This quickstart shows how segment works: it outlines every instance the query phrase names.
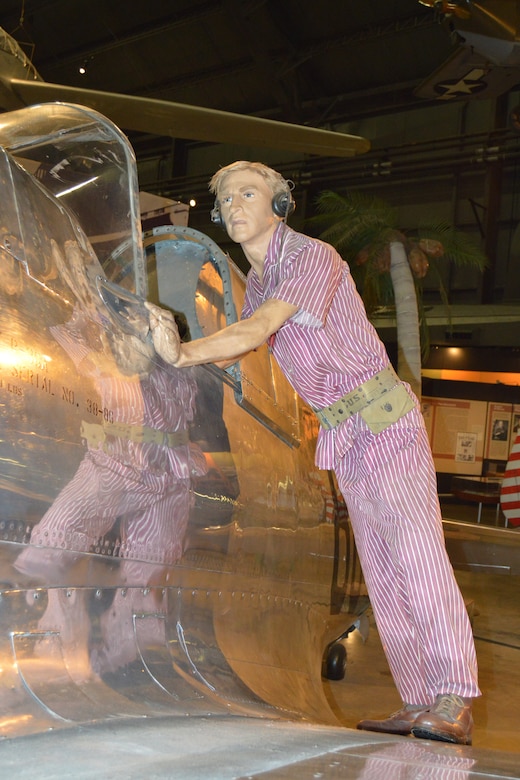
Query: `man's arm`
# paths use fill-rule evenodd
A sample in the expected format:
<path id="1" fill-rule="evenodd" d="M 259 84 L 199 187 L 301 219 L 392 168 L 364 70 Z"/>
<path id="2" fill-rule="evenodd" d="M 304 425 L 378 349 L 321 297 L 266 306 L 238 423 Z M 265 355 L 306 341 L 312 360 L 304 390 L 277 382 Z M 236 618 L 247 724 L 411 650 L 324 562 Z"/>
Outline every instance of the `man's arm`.
<path id="1" fill-rule="evenodd" d="M 177 328 L 172 314 L 150 303 L 145 304 L 150 312 L 150 327 L 156 351 L 165 361 L 177 367 L 182 367 L 216 362 L 228 364 L 250 351 L 260 346 L 292 316 L 297 312 L 298 307 L 276 299 L 270 299 L 261 305 L 249 318 L 233 324 L 209 336 L 186 343 L 181 343 Z"/>

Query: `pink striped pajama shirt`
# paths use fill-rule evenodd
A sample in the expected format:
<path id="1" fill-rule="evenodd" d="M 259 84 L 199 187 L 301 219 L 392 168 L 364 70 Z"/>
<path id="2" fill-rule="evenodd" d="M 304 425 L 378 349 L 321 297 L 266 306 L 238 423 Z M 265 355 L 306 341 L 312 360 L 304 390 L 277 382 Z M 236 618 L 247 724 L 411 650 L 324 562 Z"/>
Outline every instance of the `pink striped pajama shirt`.
<path id="1" fill-rule="evenodd" d="M 331 430 L 320 429 L 315 460 L 320 469 L 333 469 L 348 507 L 364 575 L 379 632 L 396 686 L 405 704 L 432 704 L 438 694 L 454 693 L 464 697 L 479 696 L 475 649 L 467 612 L 445 549 L 434 465 L 421 412 L 408 384 L 404 386 L 417 404 L 410 412 L 378 434 L 373 434 L 358 413 Z M 386 350 L 369 320 L 346 263 L 331 246 L 297 233 L 281 222 L 271 240 L 264 265 L 263 284 L 252 268 L 249 273 L 242 317 L 249 317 L 264 300 L 275 299 L 296 305 L 299 311 L 278 330 L 272 344 L 273 353 L 290 383 L 306 402 L 316 409 L 328 406 L 390 364 Z"/>

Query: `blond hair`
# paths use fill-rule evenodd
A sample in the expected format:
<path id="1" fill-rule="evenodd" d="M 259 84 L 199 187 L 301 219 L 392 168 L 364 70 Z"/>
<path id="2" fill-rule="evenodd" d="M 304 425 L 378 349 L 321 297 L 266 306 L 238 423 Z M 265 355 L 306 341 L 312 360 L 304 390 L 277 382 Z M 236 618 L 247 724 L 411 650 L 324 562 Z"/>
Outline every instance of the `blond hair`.
<path id="1" fill-rule="evenodd" d="M 290 187 L 288 183 L 280 173 L 260 162 L 241 161 L 237 161 L 220 169 L 214 174 L 209 183 L 209 191 L 214 194 L 217 200 L 225 184 L 227 177 L 232 173 L 246 171 L 254 172 L 262 176 L 266 182 L 274 196 L 280 193 L 286 193 L 290 192 Z"/>

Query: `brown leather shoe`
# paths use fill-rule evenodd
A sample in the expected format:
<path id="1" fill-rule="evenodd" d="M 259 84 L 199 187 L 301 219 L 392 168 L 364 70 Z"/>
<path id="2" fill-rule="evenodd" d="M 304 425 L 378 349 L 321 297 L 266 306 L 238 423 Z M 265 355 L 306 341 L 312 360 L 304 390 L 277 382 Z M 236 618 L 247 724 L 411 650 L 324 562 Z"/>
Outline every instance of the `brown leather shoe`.
<path id="1" fill-rule="evenodd" d="M 357 725 L 357 729 L 386 733 L 402 735 L 409 735 L 418 717 L 428 711 L 430 705 L 411 705 L 405 704 L 403 708 L 389 716 L 388 718 L 380 720 L 373 720 L 367 719 L 360 721 Z"/>
<path id="2" fill-rule="evenodd" d="M 420 715 L 412 725 L 411 732 L 416 738 L 436 740 L 466 745 L 472 745 L 473 720 L 471 703 L 454 694 L 445 694 L 437 697 L 435 704 L 429 710 Z"/>

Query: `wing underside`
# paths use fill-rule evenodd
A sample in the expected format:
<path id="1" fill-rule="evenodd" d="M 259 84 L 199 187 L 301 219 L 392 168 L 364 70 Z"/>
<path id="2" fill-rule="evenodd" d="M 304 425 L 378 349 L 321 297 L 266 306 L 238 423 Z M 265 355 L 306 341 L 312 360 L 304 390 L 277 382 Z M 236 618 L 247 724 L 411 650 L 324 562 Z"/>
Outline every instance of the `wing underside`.
<path id="1" fill-rule="evenodd" d="M 362 137 L 305 126 L 287 123 L 161 100 L 107 92 L 88 90 L 34 80 L 13 79 L 8 83 L 22 105 L 58 101 L 80 104 L 94 109 L 109 118 L 122 129 L 201 141 L 236 144 L 287 150 L 303 154 L 348 157 L 368 151 L 370 147 L 369 141 Z"/>

